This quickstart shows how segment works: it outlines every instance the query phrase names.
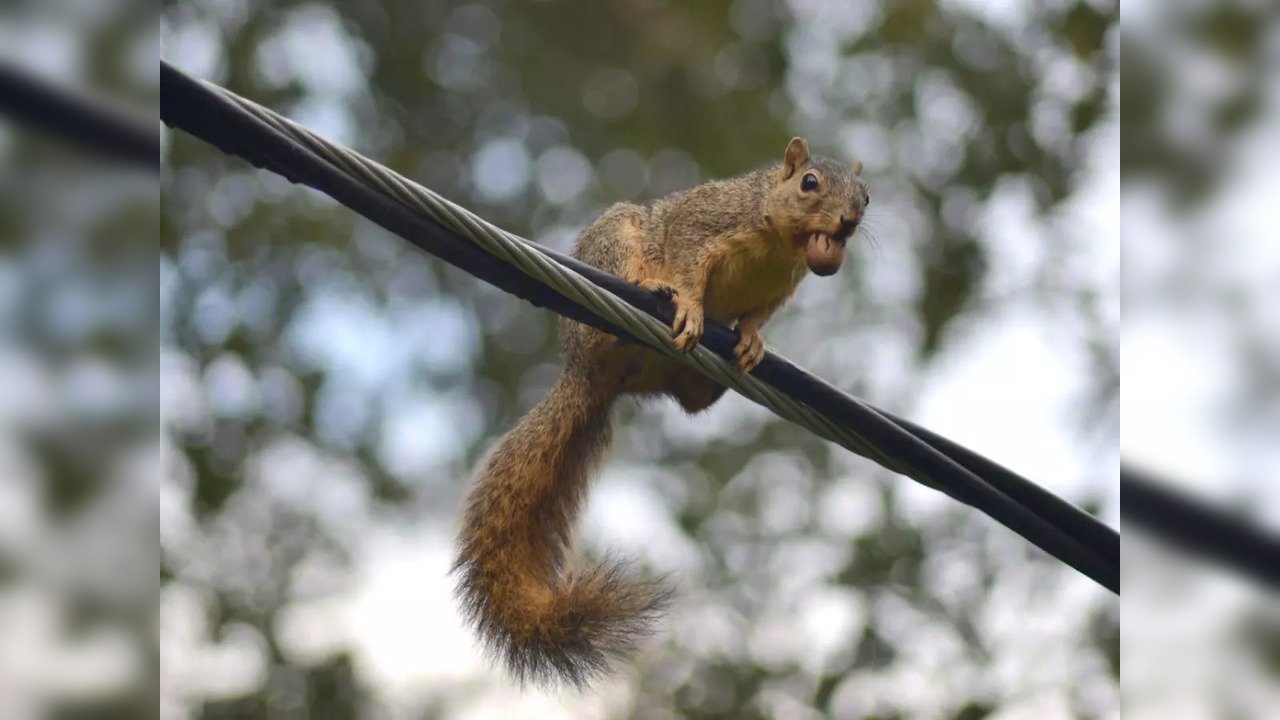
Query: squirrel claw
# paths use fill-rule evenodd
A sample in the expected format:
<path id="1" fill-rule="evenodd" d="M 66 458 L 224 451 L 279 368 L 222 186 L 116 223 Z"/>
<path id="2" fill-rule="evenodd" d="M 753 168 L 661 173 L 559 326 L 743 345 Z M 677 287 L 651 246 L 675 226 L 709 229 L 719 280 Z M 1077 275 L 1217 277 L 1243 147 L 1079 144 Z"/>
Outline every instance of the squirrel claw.
<path id="1" fill-rule="evenodd" d="M 675 337 L 675 343 L 678 349 L 685 352 L 691 351 L 695 345 L 699 342 L 701 333 L 700 332 L 694 333 L 690 329 L 686 328 L 687 329 Z"/>
<path id="2" fill-rule="evenodd" d="M 701 308 L 694 309 L 687 305 L 678 305 L 672 327 L 672 331 L 676 347 L 682 351 L 689 351 L 697 344 L 703 333 L 704 320 Z"/>
<path id="3" fill-rule="evenodd" d="M 744 332 L 740 328 L 740 339 L 734 350 L 742 373 L 748 373 L 757 367 L 764 358 L 765 350 L 763 338 L 758 330 Z"/>
<path id="4" fill-rule="evenodd" d="M 648 279 L 635 283 L 643 289 L 652 293 L 665 300 L 673 300 L 678 296 L 678 291 L 672 286 L 667 283 L 660 280 Z"/>

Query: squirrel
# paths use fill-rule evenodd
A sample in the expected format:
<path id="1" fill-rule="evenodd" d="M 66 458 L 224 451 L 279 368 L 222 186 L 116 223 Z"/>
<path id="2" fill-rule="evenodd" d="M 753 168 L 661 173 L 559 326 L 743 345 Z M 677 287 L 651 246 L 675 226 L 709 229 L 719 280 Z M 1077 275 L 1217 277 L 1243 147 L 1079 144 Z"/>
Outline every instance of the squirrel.
<path id="1" fill-rule="evenodd" d="M 571 532 L 587 492 L 589 477 L 610 442 L 610 410 L 620 396 L 672 396 L 689 415 L 708 409 L 726 389 L 701 374 L 645 347 L 560 317 L 561 375 L 550 390 L 487 455 L 464 502 L 453 572 L 462 611 L 491 658 L 497 658 L 517 681 L 546 685 L 561 681 L 582 688 L 634 653 L 668 605 L 673 592 L 663 580 L 632 577 L 623 561 L 611 557 L 595 567 L 569 566 Z M 579 237 L 573 256 L 671 300 L 675 309 L 672 332 L 676 346 L 686 352 L 699 342 L 707 318 L 736 327 L 740 338 L 734 350 L 741 370 L 750 373 L 765 356 L 761 327 L 789 299 L 808 272 L 826 277 L 839 271 L 847 240 L 857 229 L 870 200 L 859 160 L 851 168 L 827 157 L 811 156 L 806 140 L 797 137 L 788 142 L 782 162 L 671 194 L 645 205 L 614 203 Z"/>

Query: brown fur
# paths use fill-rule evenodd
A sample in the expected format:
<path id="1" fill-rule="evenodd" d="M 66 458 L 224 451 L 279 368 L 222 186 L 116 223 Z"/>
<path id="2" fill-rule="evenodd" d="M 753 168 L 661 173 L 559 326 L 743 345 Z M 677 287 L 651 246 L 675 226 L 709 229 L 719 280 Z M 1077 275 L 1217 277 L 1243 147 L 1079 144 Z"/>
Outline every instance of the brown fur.
<path id="1" fill-rule="evenodd" d="M 671 396 L 691 415 L 712 406 L 726 390 L 701 374 L 638 345 L 619 345 L 615 338 L 578 323 L 560 319 L 562 375 L 550 391 L 496 446 L 482 466 L 465 504 L 455 570 L 464 611 L 488 648 L 519 681 L 565 681 L 581 687 L 607 671 L 611 662 L 631 656 L 667 604 L 671 592 L 663 581 L 630 578 L 623 563 L 612 559 L 594 567 L 568 566 L 571 532 L 586 495 L 589 478 L 610 440 L 610 410 L 619 396 Z M 739 327 L 739 363 L 749 372 L 764 354 L 759 329 L 790 296 L 807 273 L 805 241 L 817 231 L 845 240 L 866 205 L 866 188 L 856 173 L 826 158 L 811 158 L 804 140 L 794 139 L 780 164 L 669 195 L 646 207 L 622 202 L 609 208 L 582 236 L 573 254 L 581 260 L 672 298 L 677 310 L 673 329 L 679 346 L 691 348 L 700 338 L 705 317 Z M 821 180 L 818 192 L 801 192 L 801 178 L 811 171 Z"/>

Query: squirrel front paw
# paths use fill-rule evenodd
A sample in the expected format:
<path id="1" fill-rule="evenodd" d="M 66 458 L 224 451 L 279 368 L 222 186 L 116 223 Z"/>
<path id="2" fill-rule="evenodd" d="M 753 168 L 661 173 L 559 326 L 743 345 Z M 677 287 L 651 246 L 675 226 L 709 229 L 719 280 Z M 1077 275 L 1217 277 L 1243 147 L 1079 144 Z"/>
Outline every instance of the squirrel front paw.
<path id="1" fill-rule="evenodd" d="M 665 300 L 674 300 L 678 294 L 677 290 L 671 285 L 663 281 L 654 279 L 645 279 L 636 283 L 639 287 L 652 293 Z"/>
<path id="2" fill-rule="evenodd" d="M 763 337 L 758 328 L 739 327 L 739 341 L 734 349 L 740 368 L 744 373 L 748 373 L 758 366 L 765 356 L 765 347 Z"/>
<path id="3" fill-rule="evenodd" d="M 646 279 L 635 282 L 639 286 L 663 299 L 671 301 L 675 307 L 675 311 L 672 327 L 672 335 L 677 348 L 683 351 L 691 350 L 699 341 L 704 331 L 704 314 L 701 303 L 689 299 L 687 295 L 682 294 L 672 285 L 662 280 L 654 279 Z"/>
<path id="4" fill-rule="evenodd" d="M 682 351 L 690 351 L 699 341 L 704 331 L 704 311 L 700 303 L 683 299 L 681 295 L 675 295 L 676 310 L 672 328 L 675 345 Z"/>

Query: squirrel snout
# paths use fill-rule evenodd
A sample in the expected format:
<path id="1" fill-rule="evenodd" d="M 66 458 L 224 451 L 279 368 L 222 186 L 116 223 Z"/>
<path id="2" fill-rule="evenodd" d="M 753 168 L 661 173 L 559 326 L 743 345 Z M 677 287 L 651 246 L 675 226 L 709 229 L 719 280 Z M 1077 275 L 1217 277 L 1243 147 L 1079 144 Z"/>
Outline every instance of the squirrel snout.
<path id="1" fill-rule="evenodd" d="M 839 229 L 835 235 L 838 240 L 843 243 L 856 231 L 859 223 L 858 219 L 847 219 L 842 215 L 839 221 Z"/>

